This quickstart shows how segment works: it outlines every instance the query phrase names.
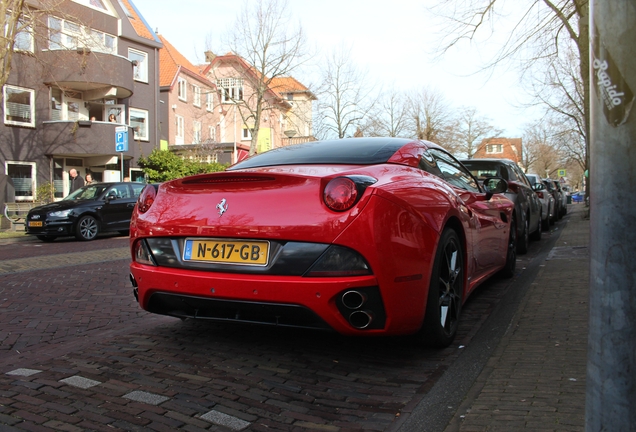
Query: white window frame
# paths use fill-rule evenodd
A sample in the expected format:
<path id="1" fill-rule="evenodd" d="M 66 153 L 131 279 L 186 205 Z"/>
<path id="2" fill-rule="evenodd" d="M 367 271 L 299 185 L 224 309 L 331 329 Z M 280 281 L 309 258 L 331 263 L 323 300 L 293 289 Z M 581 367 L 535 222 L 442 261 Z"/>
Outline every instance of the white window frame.
<path id="1" fill-rule="evenodd" d="M 34 41 L 33 30 L 31 26 L 27 26 L 21 19 L 18 24 L 14 38 L 14 51 L 23 52 L 34 52 Z M 7 33 L 7 25 L 5 25 L 5 36 Z M 7 23 L 10 21 L 7 19 Z"/>
<path id="2" fill-rule="evenodd" d="M 185 140 L 185 121 L 184 117 L 179 115 L 175 115 L 175 123 L 176 127 L 175 136 L 175 144 L 180 144 L 178 145 L 184 144 Z"/>
<path id="3" fill-rule="evenodd" d="M 486 147 L 486 153 L 489 154 L 494 154 L 503 153 L 503 144 L 487 144 Z"/>
<path id="4" fill-rule="evenodd" d="M 111 34 L 83 26 L 74 22 L 53 16 L 48 16 L 49 46 L 49 50 L 73 50 L 79 48 L 86 48 L 92 51 L 113 54 L 117 54 L 117 37 Z M 53 25 L 54 22 L 59 22 L 58 26 Z"/>
<path id="5" fill-rule="evenodd" d="M 209 136 L 208 137 L 211 142 L 216 142 L 216 128 L 213 126 L 209 126 L 208 128 L 208 132 Z"/>
<path id="6" fill-rule="evenodd" d="M 202 123 L 199 121 L 193 121 L 193 133 L 192 144 L 200 144 L 202 141 Z"/>
<path id="7" fill-rule="evenodd" d="M 188 84 L 186 80 L 180 77 L 179 76 L 177 84 L 178 88 L 177 91 L 178 99 L 187 102 L 187 84 Z"/>
<path id="8" fill-rule="evenodd" d="M 244 95 L 243 83 L 243 79 L 239 78 L 224 78 L 217 80 L 217 86 L 220 90 L 221 96 L 221 103 L 235 103 L 243 101 Z"/>
<path id="9" fill-rule="evenodd" d="M 138 50 L 129 47 L 128 52 L 128 59 L 132 62 L 137 62 L 133 69 L 133 77 L 135 81 L 143 82 L 148 84 L 148 53 Z"/>
<path id="10" fill-rule="evenodd" d="M 214 93 L 212 90 L 208 90 L 208 92 L 206 95 L 206 108 L 209 112 L 213 111 L 214 107 Z"/>
<path id="11" fill-rule="evenodd" d="M 148 110 L 130 107 L 128 115 L 129 119 L 129 126 L 133 127 L 134 140 L 149 141 L 149 131 L 150 127 L 149 122 L 149 114 Z M 145 130 L 141 134 L 137 129 L 137 128 L 133 123 L 133 117 L 144 118 Z"/>
<path id="12" fill-rule="evenodd" d="M 4 124 L 9 125 L 21 126 L 28 127 L 35 127 L 35 90 L 6 84 L 3 87 L 3 112 Z M 17 91 L 30 93 L 30 104 L 29 111 L 30 121 L 28 122 L 12 120 L 7 120 L 7 115 L 10 111 L 11 104 L 15 104 L 15 108 L 18 109 L 17 103 L 11 102 L 8 101 L 8 94 L 7 90 L 17 90 Z"/>
<path id="13" fill-rule="evenodd" d="M 31 195 L 19 196 L 14 197 L 15 201 L 34 201 L 35 199 L 34 195 L 37 188 L 37 175 L 36 164 L 35 162 L 13 161 L 5 161 L 5 173 L 7 173 L 7 178 L 9 175 L 9 165 L 26 165 L 31 166 Z M 15 181 L 13 181 L 13 182 L 15 186 Z"/>
<path id="14" fill-rule="evenodd" d="M 199 107 L 201 106 L 201 89 L 199 86 L 193 85 L 193 105 Z"/>
<path id="15" fill-rule="evenodd" d="M 252 134 L 253 128 L 250 128 L 246 126 L 245 125 L 242 129 L 242 140 L 251 140 L 252 138 Z"/>

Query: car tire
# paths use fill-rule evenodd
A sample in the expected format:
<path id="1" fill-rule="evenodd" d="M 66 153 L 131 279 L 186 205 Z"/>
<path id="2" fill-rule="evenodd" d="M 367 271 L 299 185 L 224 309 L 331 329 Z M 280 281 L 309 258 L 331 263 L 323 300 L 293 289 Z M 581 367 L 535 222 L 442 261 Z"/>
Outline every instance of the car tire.
<path id="1" fill-rule="evenodd" d="M 517 238 L 516 231 L 516 220 L 513 216 L 511 223 L 510 228 L 509 238 L 507 243 L 506 260 L 505 265 L 501 271 L 500 270 L 500 275 L 505 278 L 511 278 L 515 275 L 516 265 Z"/>
<path id="2" fill-rule="evenodd" d="M 523 224 L 523 230 L 519 235 L 517 241 L 517 254 L 522 255 L 528 253 L 529 243 L 529 222 L 527 218 Z"/>
<path id="3" fill-rule="evenodd" d="M 97 221 L 93 216 L 87 215 L 80 218 L 76 225 L 75 230 L 75 237 L 79 240 L 86 241 L 90 241 L 95 239 L 99 231 L 99 227 Z"/>
<path id="4" fill-rule="evenodd" d="M 542 230 L 547 231 L 549 231 L 550 227 L 550 216 L 548 212 L 548 216 L 545 219 L 541 221 L 541 226 Z"/>
<path id="5" fill-rule="evenodd" d="M 53 242 L 56 238 L 55 236 L 43 235 L 37 235 L 36 237 L 40 240 L 44 242 Z"/>
<path id="6" fill-rule="evenodd" d="M 423 324 L 419 334 L 422 341 L 427 345 L 441 348 L 449 346 L 452 342 L 456 335 L 461 311 L 465 277 L 464 272 L 464 256 L 460 240 L 455 230 L 447 228 L 442 234 L 435 256 L 429 285 L 425 315 Z"/>

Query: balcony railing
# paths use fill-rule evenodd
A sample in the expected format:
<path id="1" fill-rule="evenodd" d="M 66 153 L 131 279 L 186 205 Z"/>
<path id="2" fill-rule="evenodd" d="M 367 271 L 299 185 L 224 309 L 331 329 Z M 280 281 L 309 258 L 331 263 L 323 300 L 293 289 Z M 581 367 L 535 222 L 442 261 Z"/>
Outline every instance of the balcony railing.
<path id="1" fill-rule="evenodd" d="M 122 124 L 105 122 L 99 122 L 84 120 L 85 121 L 43 121 L 42 134 L 43 143 L 48 147 L 51 154 L 77 153 L 79 148 L 83 154 L 91 155 L 116 154 L 115 146 L 116 138 L 116 127 L 127 126 Z M 133 147 L 133 129 L 128 125 L 129 148 Z"/>

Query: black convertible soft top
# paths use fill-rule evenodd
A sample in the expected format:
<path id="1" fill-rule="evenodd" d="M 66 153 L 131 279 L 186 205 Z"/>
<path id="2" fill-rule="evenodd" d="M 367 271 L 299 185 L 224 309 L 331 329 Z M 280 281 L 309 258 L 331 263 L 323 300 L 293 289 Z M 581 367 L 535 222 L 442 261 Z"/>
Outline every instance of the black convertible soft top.
<path id="1" fill-rule="evenodd" d="M 338 164 L 369 165 L 386 163 L 397 150 L 413 140 L 401 138 L 374 138 L 350 138 L 335 140 L 317 141 L 277 148 L 261 154 L 255 155 L 230 167 L 227 171 L 243 169 L 281 165 L 318 164 Z"/>

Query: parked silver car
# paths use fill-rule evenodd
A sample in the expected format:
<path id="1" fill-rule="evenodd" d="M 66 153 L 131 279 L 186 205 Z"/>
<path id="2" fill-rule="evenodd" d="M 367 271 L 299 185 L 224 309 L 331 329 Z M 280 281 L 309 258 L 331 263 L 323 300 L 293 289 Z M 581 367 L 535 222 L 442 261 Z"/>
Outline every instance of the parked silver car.
<path id="1" fill-rule="evenodd" d="M 526 174 L 526 176 L 540 200 L 542 204 L 541 206 L 542 210 L 541 219 L 542 229 L 545 231 L 549 230 L 550 225 L 554 224 L 555 218 L 555 200 L 551 193 L 547 189 L 541 178 L 538 174 Z"/>

